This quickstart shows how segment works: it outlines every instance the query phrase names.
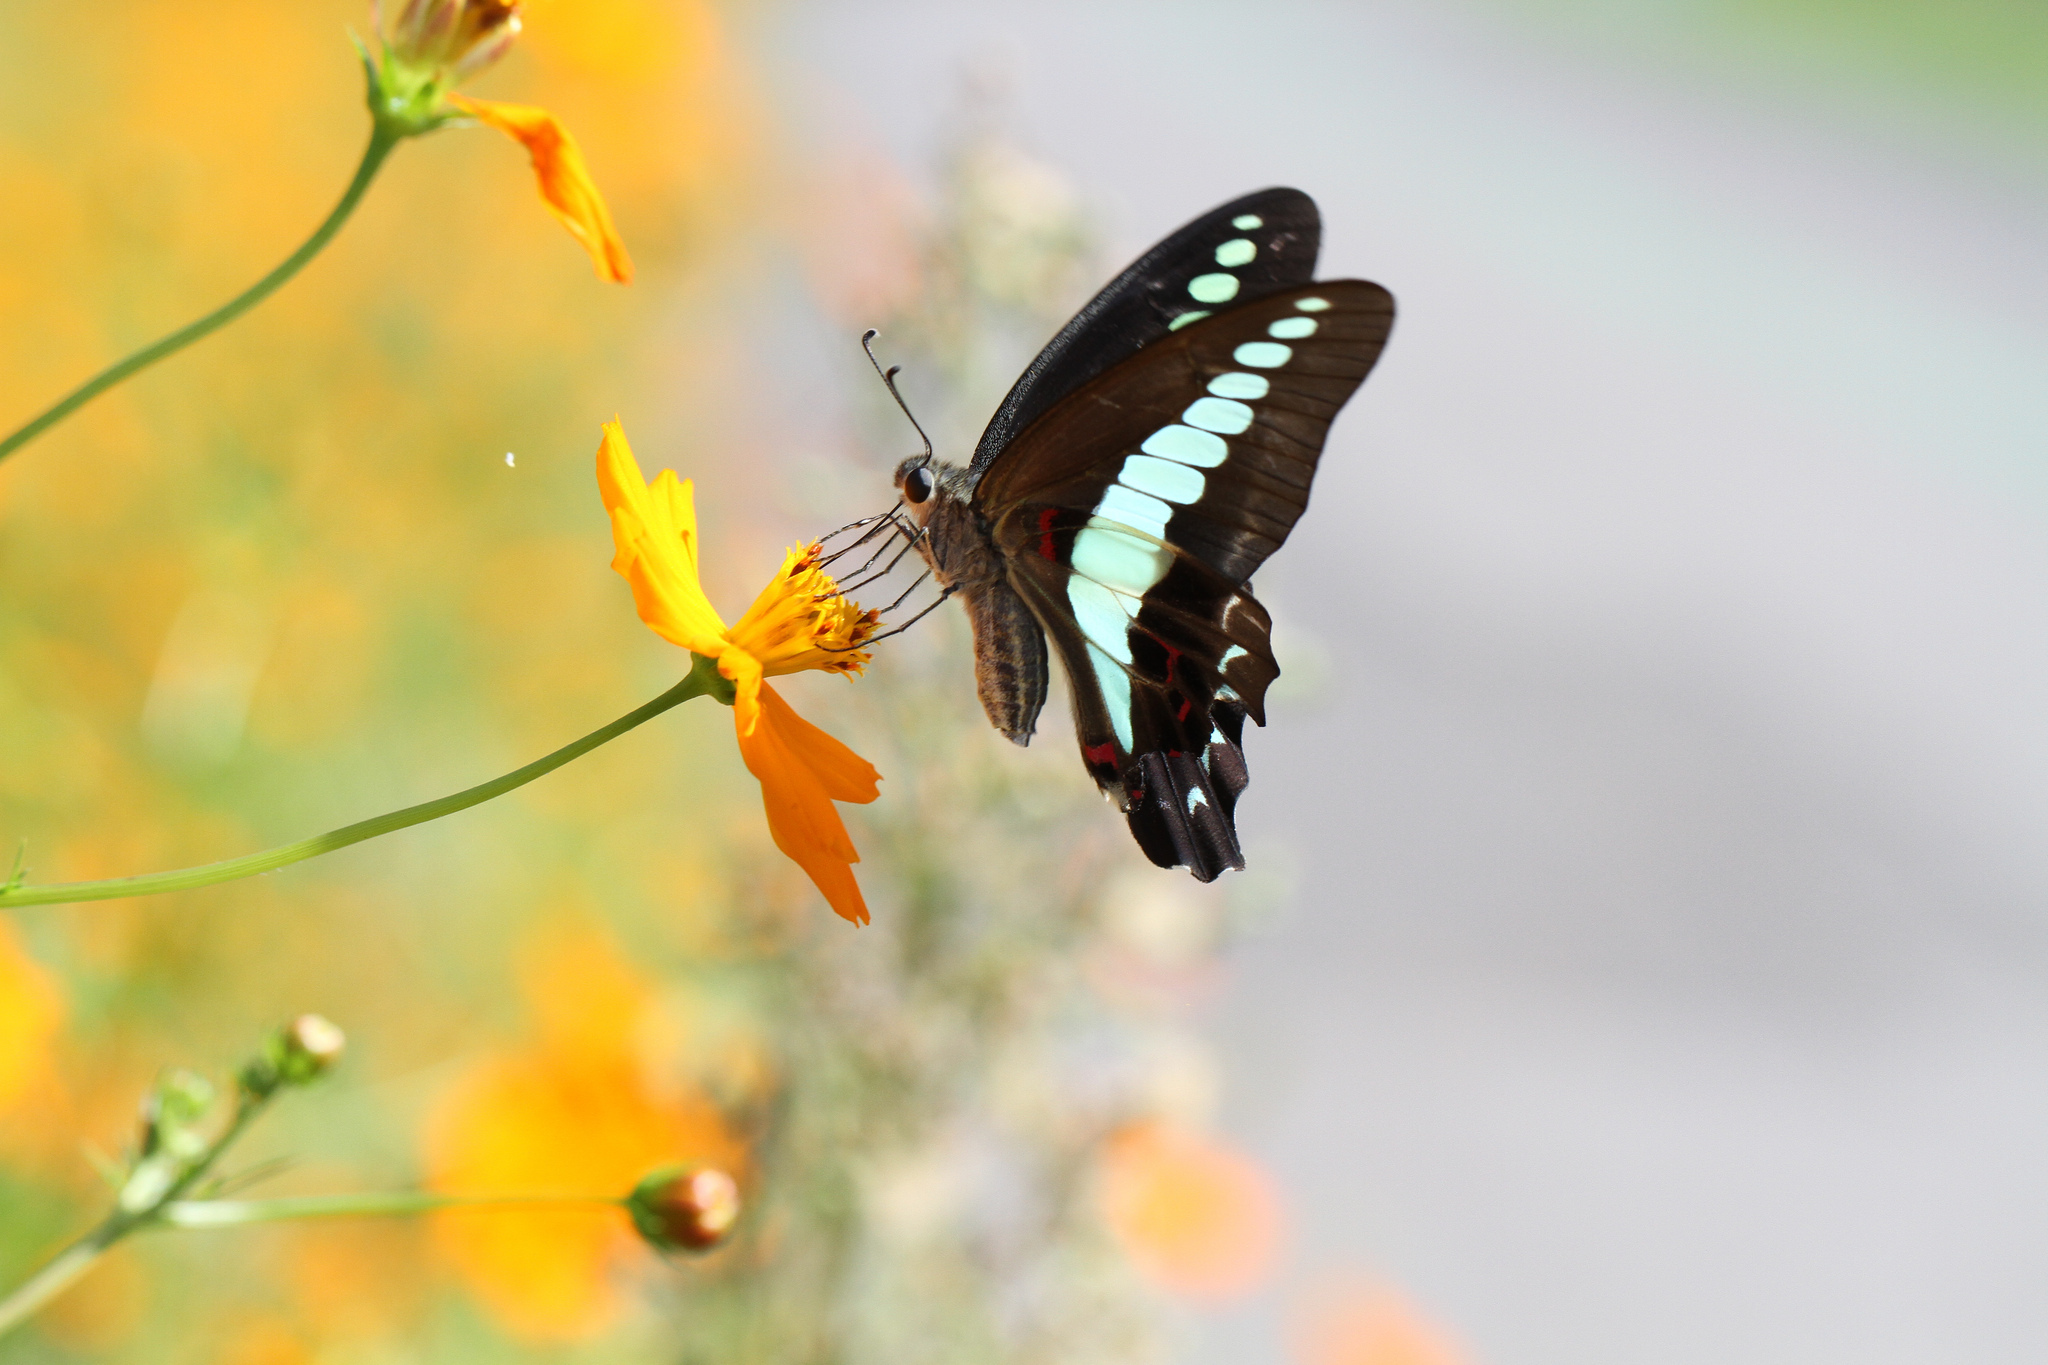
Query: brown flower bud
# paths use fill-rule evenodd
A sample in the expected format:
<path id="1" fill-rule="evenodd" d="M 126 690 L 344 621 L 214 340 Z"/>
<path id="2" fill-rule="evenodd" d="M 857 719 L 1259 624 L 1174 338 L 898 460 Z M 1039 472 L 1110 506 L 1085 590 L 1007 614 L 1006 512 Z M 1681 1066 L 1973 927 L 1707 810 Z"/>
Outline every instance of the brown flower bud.
<path id="1" fill-rule="evenodd" d="M 627 1207 L 637 1230 L 649 1243 L 662 1250 L 708 1251 L 725 1240 L 742 1210 L 738 1183 L 725 1171 L 710 1167 L 672 1168 L 656 1172 L 643 1179 L 628 1198 Z"/>

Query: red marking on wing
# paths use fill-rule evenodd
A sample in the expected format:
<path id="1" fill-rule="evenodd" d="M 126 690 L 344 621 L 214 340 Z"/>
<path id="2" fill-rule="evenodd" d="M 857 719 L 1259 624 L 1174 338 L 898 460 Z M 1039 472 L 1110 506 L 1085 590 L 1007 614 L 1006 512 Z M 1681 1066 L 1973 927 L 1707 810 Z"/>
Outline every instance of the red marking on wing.
<path id="1" fill-rule="evenodd" d="M 1058 509 L 1051 507 L 1042 508 L 1039 518 L 1040 542 L 1040 554 L 1048 561 L 1057 561 L 1053 534 L 1053 526 Z"/>
<path id="2" fill-rule="evenodd" d="M 1114 769 L 1115 753 L 1114 745 L 1109 742 L 1094 746 L 1083 746 L 1084 761 L 1092 767 L 1099 767 L 1109 769 Z"/>

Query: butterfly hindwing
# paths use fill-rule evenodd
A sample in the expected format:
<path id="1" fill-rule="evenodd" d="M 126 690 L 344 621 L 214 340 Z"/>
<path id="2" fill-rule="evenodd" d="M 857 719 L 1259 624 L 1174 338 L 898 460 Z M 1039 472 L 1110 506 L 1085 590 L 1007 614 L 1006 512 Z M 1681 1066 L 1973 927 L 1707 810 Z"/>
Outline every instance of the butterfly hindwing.
<path id="1" fill-rule="evenodd" d="M 970 481 L 992 465 L 1011 441 L 1071 392 L 1147 346 L 1219 308 L 1237 305 L 1312 279 L 1320 242 L 1320 218 L 1313 200 L 1296 189 L 1274 188 L 1244 196 L 1197 218 L 1147 251 L 1085 305 L 1041 351 L 1013 386 L 983 434 L 970 465 Z"/>
<path id="2" fill-rule="evenodd" d="M 1188 612 L 1154 612 L 1151 604 L 1042 557 L 1018 560 L 1010 580 L 1044 627 L 1068 675 L 1081 754 L 1091 776 L 1123 808 L 1139 844 L 1159 866 L 1188 865 L 1203 882 L 1243 862 L 1231 817 L 1247 779 L 1240 744 L 1244 708 L 1235 698 L 1233 677 L 1260 694 L 1276 672 L 1266 640 L 1271 623 L 1251 596 L 1219 583 L 1214 590 L 1230 604 L 1212 614 L 1230 630 Z"/>

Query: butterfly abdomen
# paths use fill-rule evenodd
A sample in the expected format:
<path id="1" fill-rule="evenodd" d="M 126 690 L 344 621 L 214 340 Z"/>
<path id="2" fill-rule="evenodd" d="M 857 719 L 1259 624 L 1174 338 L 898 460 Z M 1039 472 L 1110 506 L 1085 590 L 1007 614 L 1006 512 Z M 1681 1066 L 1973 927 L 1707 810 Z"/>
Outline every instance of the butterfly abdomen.
<path id="1" fill-rule="evenodd" d="M 1015 744 L 1028 745 L 1048 691 L 1048 656 L 1045 635 L 1026 605 L 1007 584 L 995 580 L 964 595 L 974 637 L 977 692 L 992 725 Z"/>

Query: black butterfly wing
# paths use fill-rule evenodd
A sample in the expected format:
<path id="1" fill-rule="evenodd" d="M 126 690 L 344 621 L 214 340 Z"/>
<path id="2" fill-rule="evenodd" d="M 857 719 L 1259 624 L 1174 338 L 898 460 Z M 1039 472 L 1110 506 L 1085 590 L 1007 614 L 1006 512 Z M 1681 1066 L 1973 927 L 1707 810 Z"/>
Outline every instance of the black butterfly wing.
<path id="1" fill-rule="evenodd" d="M 1244 585 L 1302 514 L 1330 423 L 1376 362 L 1391 329 L 1395 307 L 1385 289 L 1363 281 L 1328 281 L 1278 292 L 1175 331 L 1071 393 L 1004 450 L 973 492 L 974 508 L 991 528 L 1007 577 L 1040 620 L 1069 674 L 1084 764 L 1126 810 L 1135 836 L 1156 863 L 1189 865 L 1202 881 L 1241 863 L 1231 816 L 1246 779 L 1239 740 L 1244 715 L 1264 724 L 1263 695 L 1278 671 L 1270 649 L 1270 619 Z"/>
<path id="2" fill-rule="evenodd" d="M 1104 288 L 1057 333 L 1015 383 L 984 432 L 970 465 L 971 484 L 1020 433 L 1067 395 L 1150 344 L 1220 308 L 1240 304 L 1312 279 L 1320 242 L 1320 218 L 1313 200 L 1296 189 L 1273 188 L 1247 195 L 1210 211 L 1155 245 Z"/>

